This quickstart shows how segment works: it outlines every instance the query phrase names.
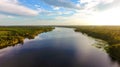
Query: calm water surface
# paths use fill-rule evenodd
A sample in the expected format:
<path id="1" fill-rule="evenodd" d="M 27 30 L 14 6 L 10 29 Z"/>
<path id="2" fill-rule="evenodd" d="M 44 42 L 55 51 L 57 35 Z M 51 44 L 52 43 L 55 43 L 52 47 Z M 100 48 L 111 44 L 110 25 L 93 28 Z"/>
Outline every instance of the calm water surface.
<path id="1" fill-rule="evenodd" d="M 70 28 L 66 28 L 56 27 L 53 31 L 45 33 L 40 34 L 33 39 L 29 40 L 30 39 L 25 39 L 24 43 L 23 45 L 19 44 L 13 47 L 9 47 L 2 49 L 0 49 L 0 67 L 120 67 L 118 63 L 116 62 L 111 61 L 111 60 L 107 54 L 101 49 L 99 49 L 91 45 L 96 44 L 100 42 L 94 41 L 96 40 L 92 38 L 82 34 L 83 33 L 74 32 L 74 29 Z"/>

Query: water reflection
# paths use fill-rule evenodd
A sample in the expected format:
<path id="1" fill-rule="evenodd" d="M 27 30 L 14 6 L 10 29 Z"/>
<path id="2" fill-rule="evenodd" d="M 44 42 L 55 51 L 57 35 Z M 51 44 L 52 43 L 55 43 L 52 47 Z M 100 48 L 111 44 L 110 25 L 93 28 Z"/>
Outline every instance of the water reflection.
<path id="1" fill-rule="evenodd" d="M 80 33 L 77 33 L 73 31 L 75 30 L 68 28 L 56 28 L 56 29 L 50 32 L 45 33 L 41 34 L 34 39 L 30 40 L 26 39 L 23 45 L 18 45 L 14 47 L 10 47 L 0 50 L 0 67 L 120 67 L 116 62 L 112 62 L 107 54 L 101 50 L 96 48 L 93 46 L 90 45 L 95 43 L 95 40 L 91 38 Z"/>

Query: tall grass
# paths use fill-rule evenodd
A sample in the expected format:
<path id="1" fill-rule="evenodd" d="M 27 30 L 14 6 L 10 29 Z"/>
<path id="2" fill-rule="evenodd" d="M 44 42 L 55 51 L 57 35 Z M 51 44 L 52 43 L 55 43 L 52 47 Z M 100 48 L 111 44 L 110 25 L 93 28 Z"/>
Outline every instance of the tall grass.
<path id="1" fill-rule="evenodd" d="M 76 30 L 74 31 L 79 32 L 80 32 L 88 34 L 90 36 L 97 38 L 99 38 L 108 42 L 109 44 L 109 46 L 105 48 L 108 53 L 112 59 L 116 60 L 120 62 L 120 26 L 78 26 L 74 28 L 76 28 Z"/>
<path id="2" fill-rule="evenodd" d="M 18 26 L 14 26 L 10 27 L 12 26 L 9 26 L 5 27 L 7 26 L 4 26 L 0 27 L 0 48 L 3 48 L 9 46 L 13 46 L 19 43 L 23 43 L 23 40 L 26 38 L 32 39 L 33 38 L 38 34 L 44 32 L 50 31 L 54 29 L 53 27 L 46 27 L 32 26 L 22 26 L 16 27 Z"/>

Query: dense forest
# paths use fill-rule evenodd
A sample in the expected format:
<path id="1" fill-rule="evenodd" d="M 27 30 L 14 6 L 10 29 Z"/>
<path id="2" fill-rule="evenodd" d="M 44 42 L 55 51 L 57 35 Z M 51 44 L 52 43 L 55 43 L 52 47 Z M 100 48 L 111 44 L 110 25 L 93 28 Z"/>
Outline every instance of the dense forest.
<path id="1" fill-rule="evenodd" d="M 23 43 L 23 40 L 26 38 L 32 39 L 33 38 L 38 34 L 43 32 L 47 32 L 52 30 L 55 28 L 51 27 L 47 27 L 49 26 L 44 27 L 34 26 L 1 26 L 0 29 L 0 48 L 3 48 L 9 46 L 13 46 L 19 43 Z"/>
<path id="2" fill-rule="evenodd" d="M 106 47 L 105 48 L 105 49 L 111 57 L 114 61 L 115 60 L 120 61 L 120 27 L 118 26 L 77 26 L 76 28 L 75 26 L 75 31 L 78 32 L 80 32 L 88 34 L 90 36 L 101 39 L 107 41 L 109 45 Z"/>

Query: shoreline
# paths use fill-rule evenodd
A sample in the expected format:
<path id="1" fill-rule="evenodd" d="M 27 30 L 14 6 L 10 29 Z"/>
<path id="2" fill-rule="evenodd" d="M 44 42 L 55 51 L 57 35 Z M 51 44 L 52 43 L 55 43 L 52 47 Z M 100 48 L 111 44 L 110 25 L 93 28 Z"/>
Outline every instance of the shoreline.
<path id="1" fill-rule="evenodd" d="M 112 60 L 120 62 L 120 27 L 118 26 L 77 26 L 79 27 L 74 27 L 76 32 L 82 32 L 84 35 L 84 33 L 88 35 L 89 36 L 96 38 L 101 39 L 107 42 L 108 42 L 109 45 L 106 47 L 105 48 L 106 51 L 111 58 Z"/>
<path id="2" fill-rule="evenodd" d="M 20 43 L 24 43 L 23 42 L 25 38 L 32 39 L 37 35 L 41 33 L 50 31 L 54 29 L 54 27 L 32 27 L 34 26 L 30 27 L 32 26 L 26 27 L 28 26 L 24 26 L 20 27 L 0 27 L 0 31 L 4 31 L 5 32 L 0 32 L 0 49 L 4 48 L 8 46 L 13 46 Z"/>

